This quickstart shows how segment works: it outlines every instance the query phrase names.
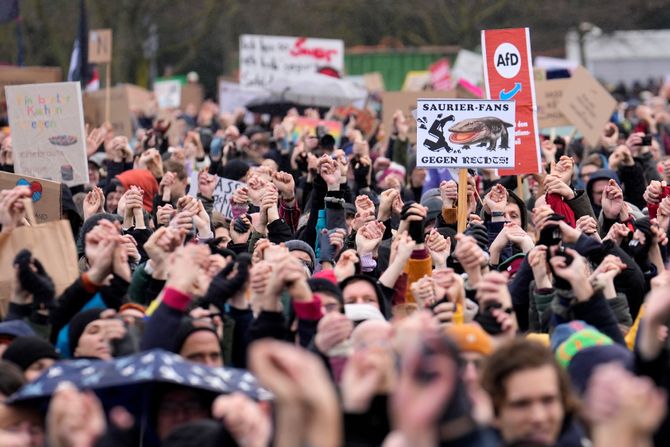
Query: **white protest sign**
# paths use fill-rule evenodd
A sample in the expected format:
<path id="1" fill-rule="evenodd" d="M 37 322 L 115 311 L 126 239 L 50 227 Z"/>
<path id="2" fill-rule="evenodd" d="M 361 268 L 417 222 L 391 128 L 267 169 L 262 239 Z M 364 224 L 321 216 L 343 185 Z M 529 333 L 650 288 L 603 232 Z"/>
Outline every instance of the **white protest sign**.
<path id="1" fill-rule="evenodd" d="M 417 99 L 417 166 L 426 167 L 493 168 L 513 167 L 515 154 L 514 148 L 515 142 L 514 126 L 515 120 L 514 101 L 473 100 L 455 99 Z"/>
<path id="2" fill-rule="evenodd" d="M 253 99 L 263 94 L 262 90 L 243 89 L 239 83 L 223 80 L 219 80 L 218 93 L 220 111 L 223 112 L 233 113 L 238 108 L 244 106 Z"/>
<path id="3" fill-rule="evenodd" d="M 290 37 L 255 35 L 241 35 L 239 42 L 239 57 L 240 85 L 245 88 L 268 86 L 274 79 L 294 77 L 304 73 L 314 73 L 321 69 L 333 69 L 342 75 L 344 71 L 344 44 L 343 40 L 299 37 Z"/>
<path id="4" fill-rule="evenodd" d="M 483 81 L 483 64 L 482 57 L 480 54 L 464 49 L 459 50 L 459 51 L 453 67 L 451 71 L 451 77 L 454 83 L 457 83 L 460 79 L 464 79 L 472 84 L 477 85 L 481 84 Z"/>
<path id="5" fill-rule="evenodd" d="M 214 202 L 213 207 L 213 211 L 217 212 L 229 219 L 233 218 L 231 205 L 233 193 L 238 189 L 246 185 L 245 183 L 220 177 L 217 177 L 217 183 L 213 193 L 213 198 Z M 197 198 L 198 190 L 198 172 L 192 172 L 190 179 L 189 195 Z"/>
<path id="6" fill-rule="evenodd" d="M 14 155 L 15 173 L 64 183 L 70 186 L 80 185 L 88 182 L 88 168 L 86 150 L 86 140 L 80 84 L 76 82 L 53 83 L 7 86 L 5 88 Z"/>
<path id="7" fill-rule="evenodd" d="M 181 104 L 181 82 L 178 80 L 164 80 L 155 82 L 153 88 L 160 108 L 163 109 L 178 108 Z"/>

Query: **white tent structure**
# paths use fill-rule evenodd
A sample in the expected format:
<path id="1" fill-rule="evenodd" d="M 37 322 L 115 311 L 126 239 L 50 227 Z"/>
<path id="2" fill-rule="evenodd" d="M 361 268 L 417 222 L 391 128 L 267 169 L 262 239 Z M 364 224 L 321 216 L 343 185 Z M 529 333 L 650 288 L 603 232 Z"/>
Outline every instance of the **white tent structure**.
<path id="1" fill-rule="evenodd" d="M 623 82 L 628 85 L 635 81 L 645 82 L 650 78 L 662 78 L 670 74 L 670 30 L 639 30 L 637 31 L 617 31 L 612 33 L 592 32 L 584 35 L 584 51 L 587 68 L 598 78 L 613 84 Z M 576 63 L 580 63 L 580 49 L 579 38 L 576 32 L 570 32 L 566 37 L 566 51 L 567 59 Z"/>

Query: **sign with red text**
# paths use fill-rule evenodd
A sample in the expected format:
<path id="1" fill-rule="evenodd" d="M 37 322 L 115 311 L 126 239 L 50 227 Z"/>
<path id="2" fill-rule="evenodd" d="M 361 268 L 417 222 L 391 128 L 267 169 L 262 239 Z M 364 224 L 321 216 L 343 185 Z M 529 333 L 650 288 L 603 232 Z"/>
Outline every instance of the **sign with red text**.
<path id="1" fill-rule="evenodd" d="M 515 156 L 515 102 L 507 101 L 453 99 L 419 99 L 417 103 L 416 116 L 416 136 L 417 166 L 425 167 L 476 168 L 509 168 L 514 166 Z"/>
<path id="2" fill-rule="evenodd" d="M 516 112 L 515 135 L 515 163 L 514 168 L 500 171 L 500 175 L 515 175 L 540 172 L 540 145 L 538 136 L 537 111 L 529 32 L 529 28 L 515 28 L 517 29 L 484 30 L 481 35 L 486 93 L 489 99 L 509 101 L 514 101 Z"/>
<path id="3" fill-rule="evenodd" d="M 79 82 L 55 83 L 9 86 L 5 87 L 14 154 L 15 173 L 63 183 L 72 186 L 88 183 L 88 170 L 81 90 Z"/>
<path id="4" fill-rule="evenodd" d="M 245 88 L 265 87 L 275 79 L 292 77 L 307 73 L 332 70 L 342 75 L 344 71 L 344 44 L 343 40 L 300 37 L 291 37 L 256 35 L 241 35 L 239 39 L 239 61 L 240 85 Z"/>

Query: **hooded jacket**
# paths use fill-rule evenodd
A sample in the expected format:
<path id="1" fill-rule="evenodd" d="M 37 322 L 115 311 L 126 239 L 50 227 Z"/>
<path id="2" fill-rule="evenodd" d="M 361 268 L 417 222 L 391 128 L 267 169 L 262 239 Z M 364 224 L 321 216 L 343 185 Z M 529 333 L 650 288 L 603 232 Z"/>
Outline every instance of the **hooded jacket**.
<path id="1" fill-rule="evenodd" d="M 354 282 L 360 281 L 364 281 L 373 286 L 381 312 L 387 320 L 391 318 L 391 303 L 384 295 L 378 281 L 371 277 L 363 274 L 357 274 L 349 277 L 340 282 L 339 286 L 343 292 L 346 286 Z"/>
<path id="2" fill-rule="evenodd" d="M 606 169 L 600 169 L 592 174 L 587 184 L 586 188 L 586 192 L 591 203 L 595 215 L 598 216 L 601 210 L 601 206 L 594 203 L 593 196 L 593 187 L 595 182 L 601 180 L 605 180 L 609 181 L 611 179 L 615 180 L 620 185 L 620 180 L 616 172 L 612 170 Z"/>

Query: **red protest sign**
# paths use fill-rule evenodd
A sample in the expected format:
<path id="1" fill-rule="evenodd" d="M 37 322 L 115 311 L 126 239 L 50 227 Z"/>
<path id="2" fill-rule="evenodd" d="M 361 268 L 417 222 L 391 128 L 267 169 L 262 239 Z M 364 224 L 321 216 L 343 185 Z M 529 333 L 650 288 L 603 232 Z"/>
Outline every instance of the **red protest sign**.
<path id="1" fill-rule="evenodd" d="M 441 59 L 433 63 L 429 68 L 431 79 L 432 84 L 434 90 L 451 90 L 452 86 L 451 77 L 451 72 L 449 62 L 447 59 Z"/>
<path id="2" fill-rule="evenodd" d="M 529 28 L 519 28 L 515 29 L 483 30 L 481 36 L 486 90 L 488 99 L 512 100 L 516 103 L 516 124 L 515 165 L 513 169 L 500 170 L 500 175 L 515 175 L 540 172 L 540 145 L 537 133 L 537 122 L 534 79 L 531 55 Z"/>

